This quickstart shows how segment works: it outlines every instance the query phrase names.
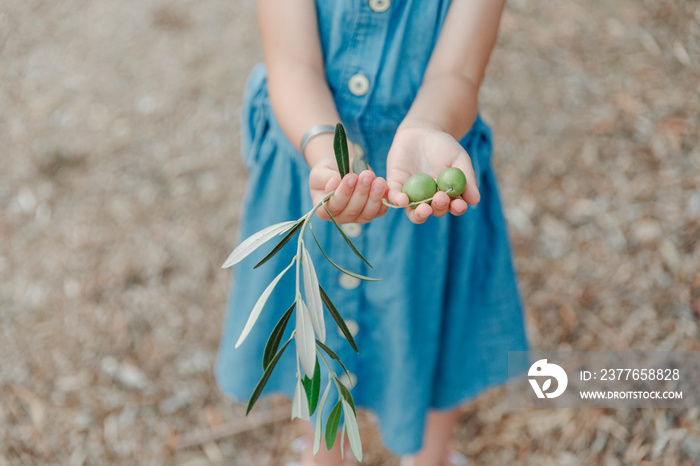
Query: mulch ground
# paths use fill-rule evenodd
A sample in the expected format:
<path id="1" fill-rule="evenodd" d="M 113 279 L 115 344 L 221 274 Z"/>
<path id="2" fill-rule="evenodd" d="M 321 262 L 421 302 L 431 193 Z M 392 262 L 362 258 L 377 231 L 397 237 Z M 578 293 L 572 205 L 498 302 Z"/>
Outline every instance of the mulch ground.
<path id="1" fill-rule="evenodd" d="M 212 375 L 230 275 L 219 268 L 234 244 L 246 174 L 239 156 L 238 128 L 242 91 L 247 73 L 261 58 L 253 1 L 211 2 L 149 0 L 45 2 L 4 0 L 0 9 L 0 465 L 198 465 L 217 464 L 278 466 L 295 459 L 288 446 L 297 435 L 286 420 L 179 449 L 183 436 L 242 423 L 244 407 L 221 396 Z M 501 183 L 533 347 L 544 349 L 626 349 L 699 350 L 700 272 L 700 6 L 697 1 L 603 0 L 584 2 L 513 0 L 507 5 L 500 38 L 482 93 L 482 109 L 496 136 L 495 166 Z M 475 465 L 513 464 L 552 465 L 657 465 L 700 464 L 700 409 L 508 409 L 504 388 L 493 389 L 464 407 L 455 445 Z M 377 439 L 371 418 L 362 416 L 367 465 L 398 465 Z M 270 398 L 256 407 L 258 414 L 271 413 L 288 402 Z"/>

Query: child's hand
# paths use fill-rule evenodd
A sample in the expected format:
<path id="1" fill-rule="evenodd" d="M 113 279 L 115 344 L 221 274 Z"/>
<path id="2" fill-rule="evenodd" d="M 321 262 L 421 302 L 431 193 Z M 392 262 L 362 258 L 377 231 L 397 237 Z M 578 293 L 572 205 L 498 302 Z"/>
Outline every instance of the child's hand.
<path id="1" fill-rule="evenodd" d="M 382 200 L 387 194 L 388 186 L 384 179 L 376 176 L 371 170 L 365 170 L 359 174 L 349 173 L 341 181 L 335 159 L 330 157 L 321 160 L 312 167 L 309 178 L 310 192 L 314 204 L 321 200 L 325 194 L 335 189 L 335 193 L 325 205 L 338 223 L 366 223 L 386 213 L 387 207 L 383 205 Z M 321 208 L 316 211 L 320 218 L 330 220 L 325 209 Z"/>
<path id="2" fill-rule="evenodd" d="M 475 205 L 480 199 L 473 168 L 469 156 L 459 143 L 450 134 L 428 127 L 407 127 L 398 129 L 387 158 L 387 178 L 390 202 L 400 206 L 407 206 L 409 202 L 408 196 L 402 192 L 403 185 L 410 176 L 422 172 L 436 178 L 443 169 L 450 167 L 460 168 L 467 177 L 467 190 L 459 197 L 451 199 L 443 192 L 437 191 L 430 205 L 423 203 L 414 209 L 406 207 L 406 214 L 411 221 L 418 224 L 425 222 L 430 215 L 440 217 L 449 212 L 455 215 L 460 215 L 467 211 L 468 204 Z"/>

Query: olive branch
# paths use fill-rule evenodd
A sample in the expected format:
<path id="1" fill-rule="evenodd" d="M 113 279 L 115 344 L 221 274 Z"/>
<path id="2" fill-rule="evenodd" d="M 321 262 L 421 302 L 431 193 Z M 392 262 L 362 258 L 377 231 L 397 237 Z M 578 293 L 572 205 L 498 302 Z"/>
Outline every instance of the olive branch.
<path id="1" fill-rule="evenodd" d="M 342 455 L 344 446 L 343 437 L 347 434 L 352 452 L 358 461 L 362 461 L 362 448 L 354 403 L 351 393 L 331 367 L 327 358 L 336 361 L 349 377 L 349 373 L 337 354 L 325 344 L 326 330 L 323 310 L 324 306 L 354 351 L 359 352 L 355 342 L 344 320 L 319 282 L 304 239 L 307 228 L 321 253 L 332 265 L 343 273 L 361 280 L 372 281 L 378 280 L 349 271 L 332 261 L 323 250 L 313 231 L 311 220 L 318 209 L 322 207 L 353 252 L 372 269 L 371 264 L 363 257 L 326 207 L 326 202 L 334 195 L 333 190 L 315 204 L 311 210 L 297 220 L 283 222 L 267 227 L 252 235 L 237 246 L 223 264 L 222 269 L 233 266 L 275 237 L 285 235 L 252 269 L 259 267 L 275 255 L 298 233 L 296 254 L 289 265 L 276 276 L 259 297 L 251 312 L 235 347 L 239 347 L 250 333 L 271 294 L 282 277 L 295 265 L 296 283 L 294 300 L 276 324 L 265 345 L 262 362 L 263 374 L 249 399 L 246 415 L 250 412 L 263 390 L 280 358 L 293 339 L 296 347 L 297 380 L 292 402 L 292 417 L 307 420 L 318 410 L 315 428 L 314 454 L 318 453 L 322 435 L 328 450 L 332 449 L 343 416 L 340 439 Z M 350 170 L 349 155 L 346 135 L 343 125 L 338 123 L 335 129 L 333 145 L 338 169 L 342 179 Z M 338 398 L 323 427 L 321 414 L 329 395 L 331 386 L 335 387 Z M 319 357 L 328 370 L 328 380 L 324 391 L 319 400 L 321 380 Z M 282 345 L 283 336 L 293 313 L 295 314 L 295 328 L 287 341 Z M 367 167 L 363 159 L 355 158 L 352 169 L 358 173 Z"/>

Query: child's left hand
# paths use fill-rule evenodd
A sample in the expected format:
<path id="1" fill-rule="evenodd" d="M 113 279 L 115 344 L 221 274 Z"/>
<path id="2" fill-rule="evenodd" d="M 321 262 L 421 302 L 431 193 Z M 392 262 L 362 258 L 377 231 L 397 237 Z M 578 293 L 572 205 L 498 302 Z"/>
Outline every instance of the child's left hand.
<path id="1" fill-rule="evenodd" d="M 430 215 L 440 217 L 449 212 L 456 216 L 466 212 L 468 205 L 476 205 L 480 198 L 470 157 L 453 136 L 431 127 L 411 127 L 399 128 L 395 136 L 387 158 L 387 181 L 389 188 L 389 201 L 400 206 L 407 206 L 409 202 L 408 197 L 402 190 L 403 185 L 410 176 L 421 172 L 429 175 L 436 179 L 442 170 L 449 167 L 457 167 L 463 171 L 467 179 L 467 190 L 459 197 L 451 199 L 443 192 L 437 191 L 431 204 L 422 203 L 416 209 L 406 208 L 406 214 L 411 221 L 417 224 L 425 222 Z"/>
<path id="2" fill-rule="evenodd" d="M 314 205 L 318 202 L 329 192 L 336 191 L 327 203 L 328 210 L 339 224 L 354 222 L 359 223 L 366 223 L 385 214 L 388 208 L 381 202 L 388 190 L 386 182 L 383 178 L 378 177 L 370 170 L 364 170 L 359 174 L 349 173 L 341 181 L 335 158 L 328 157 L 316 163 L 310 172 L 309 181 L 310 192 Z M 319 217 L 325 220 L 331 220 L 324 209 L 318 209 L 316 212 Z"/>

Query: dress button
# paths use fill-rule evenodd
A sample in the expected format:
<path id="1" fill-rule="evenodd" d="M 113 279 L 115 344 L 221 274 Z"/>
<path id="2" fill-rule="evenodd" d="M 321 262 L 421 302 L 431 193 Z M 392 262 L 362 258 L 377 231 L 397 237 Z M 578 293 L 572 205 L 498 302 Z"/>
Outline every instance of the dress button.
<path id="1" fill-rule="evenodd" d="M 339 378 L 338 380 L 345 386 L 349 389 L 352 389 L 355 385 L 357 381 L 357 377 L 354 373 L 350 372 L 348 377 L 348 373 L 343 373 Z"/>
<path id="2" fill-rule="evenodd" d="M 357 237 L 361 234 L 362 230 L 362 225 L 361 225 L 357 223 L 346 223 L 348 224 L 343 224 L 341 227 L 345 233 L 348 237 L 353 238 Z"/>
<path id="3" fill-rule="evenodd" d="M 341 287 L 347 290 L 351 290 L 357 288 L 360 284 L 360 279 L 351 276 L 344 273 L 341 273 L 339 280 L 339 283 Z"/>
<path id="4" fill-rule="evenodd" d="M 383 12 L 387 10 L 390 6 L 391 2 L 390 0 L 369 0 L 369 5 L 371 9 L 375 12 Z"/>
<path id="5" fill-rule="evenodd" d="M 359 73 L 352 76 L 349 80 L 348 86 L 351 93 L 357 96 L 363 96 L 368 92 L 369 88 L 369 79 L 364 75 Z"/>

